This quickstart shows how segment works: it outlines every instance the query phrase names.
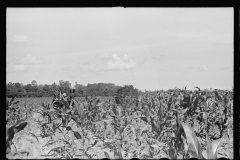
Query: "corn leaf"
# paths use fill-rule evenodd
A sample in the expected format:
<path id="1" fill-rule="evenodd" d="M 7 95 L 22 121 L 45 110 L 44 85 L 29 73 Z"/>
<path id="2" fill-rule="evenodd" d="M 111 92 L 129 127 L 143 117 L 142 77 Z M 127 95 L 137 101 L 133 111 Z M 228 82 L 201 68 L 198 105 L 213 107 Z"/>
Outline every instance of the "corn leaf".
<path id="1" fill-rule="evenodd" d="M 140 130 L 140 135 L 142 135 L 142 134 L 145 132 L 143 131 L 148 132 L 148 125 L 147 125 Z"/>
<path id="2" fill-rule="evenodd" d="M 120 142 L 117 142 L 118 148 L 118 155 L 120 159 L 124 159 L 123 158 L 121 151 L 121 146 Z"/>
<path id="3" fill-rule="evenodd" d="M 109 155 L 105 150 L 104 153 L 107 159 L 108 157 L 110 160 L 110 156 Z"/>
<path id="4" fill-rule="evenodd" d="M 14 128 L 14 132 L 16 133 L 22 130 L 26 127 L 27 123 L 28 122 L 21 122 L 23 123 L 18 123 Z"/>
<path id="5" fill-rule="evenodd" d="M 68 131 L 72 131 L 72 128 L 69 126 L 67 126 L 66 129 Z"/>
<path id="6" fill-rule="evenodd" d="M 161 101 L 157 100 L 157 105 L 159 109 L 157 114 L 160 122 L 162 122 L 163 116 L 162 109 L 162 105 Z"/>
<path id="7" fill-rule="evenodd" d="M 153 130 L 157 133 L 158 133 L 158 131 L 157 127 L 154 122 L 152 118 L 153 117 L 150 117 L 151 121 L 151 125 Z"/>
<path id="8" fill-rule="evenodd" d="M 8 141 L 6 141 L 6 154 L 10 153 L 11 151 L 10 142 Z"/>
<path id="9" fill-rule="evenodd" d="M 213 151 L 211 143 L 207 133 L 206 132 L 207 146 L 207 150 L 206 151 L 207 155 L 207 159 L 216 159 L 218 158 L 213 155 Z"/>
<path id="10" fill-rule="evenodd" d="M 189 146 L 189 150 L 192 156 L 199 159 L 204 159 L 201 153 L 201 150 L 200 145 L 198 141 L 197 137 L 191 128 L 189 124 L 185 123 L 182 123 L 182 126 L 186 135 L 187 141 Z"/>
<path id="11" fill-rule="evenodd" d="M 217 141 L 212 143 L 212 150 L 214 158 L 217 159 L 217 151 L 218 147 L 222 144 L 223 139 L 224 139 L 226 134 L 224 134 L 224 135 L 221 139 Z"/>
<path id="12" fill-rule="evenodd" d="M 81 135 L 77 132 L 74 132 L 74 136 L 78 139 L 81 139 Z"/>
<path id="13" fill-rule="evenodd" d="M 119 159 L 119 156 L 117 150 L 114 150 L 114 157 L 115 159 Z"/>
<path id="14" fill-rule="evenodd" d="M 146 117 L 139 117 L 140 119 L 147 123 L 148 123 L 148 121 Z"/>
<path id="15" fill-rule="evenodd" d="M 170 158 L 173 159 L 177 159 L 177 156 L 173 147 L 172 142 L 169 142 L 169 146 L 168 153 Z"/>

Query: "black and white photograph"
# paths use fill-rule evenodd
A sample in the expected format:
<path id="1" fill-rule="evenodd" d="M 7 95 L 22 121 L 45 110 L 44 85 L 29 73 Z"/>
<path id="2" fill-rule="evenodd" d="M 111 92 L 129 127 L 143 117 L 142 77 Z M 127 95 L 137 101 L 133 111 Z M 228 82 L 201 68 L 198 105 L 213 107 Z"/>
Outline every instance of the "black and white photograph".
<path id="1" fill-rule="evenodd" d="M 7 7 L 6 12 L 6 158 L 14 159 L 135 159 L 187 159 L 191 158 L 204 159 L 215 159 L 222 158 L 233 159 L 233 133 L 234 47 L 234 7 L 193 7 L 127 8 L 122 7 L 70 8 L 65 7 L 33 8 Z"/>

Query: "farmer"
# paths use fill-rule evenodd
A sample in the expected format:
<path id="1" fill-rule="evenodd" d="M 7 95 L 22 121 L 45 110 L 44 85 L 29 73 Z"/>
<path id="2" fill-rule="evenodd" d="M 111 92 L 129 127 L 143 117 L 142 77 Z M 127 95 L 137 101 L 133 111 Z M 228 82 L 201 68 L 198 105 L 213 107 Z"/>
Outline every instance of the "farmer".
<path id="1" fill-rule="evenodd" d="M 67 93 L 63 93 L 61 98 L 63 102 L 64 100 L 65 104 L 64 103 L 63 108 L 64 112 L 66 112 L 66 109 L 69 109 L 68 98 L 66 94 Z"/>
<path id="2" fill-rule="evenodd" d="M 63 93 L 62 95 L 62 99 L 67 102 L 68 100 L 66 93 Z"/>
<path id="3" fill-rule="evenodd" d="M 62 95 L 62 99 L 66 102 L 67 102 L 65 106 L 68 111 L 69 109 L 72 110 L 72 105 L 74 104 L 71 105 L 72 98 L 74 98 L 74 93 L 71 92 L 71 90 L 70 90 L 70 94 L 68 97 L 66 93 L 63 93 Z"/>

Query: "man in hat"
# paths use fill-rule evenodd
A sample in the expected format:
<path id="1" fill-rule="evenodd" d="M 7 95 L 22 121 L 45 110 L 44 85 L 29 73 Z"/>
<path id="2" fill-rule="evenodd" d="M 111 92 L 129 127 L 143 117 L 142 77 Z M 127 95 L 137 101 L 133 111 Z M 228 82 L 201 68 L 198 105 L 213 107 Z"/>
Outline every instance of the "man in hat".
<path id="1" fill-rule="evenodd" d="M 69 109 L 68 100 L 67 94 L 65 93 L 63 93 L 61 98 L 62 98 L 63 101 L 66 102 L 64 106 L 63 107 L 65 113 L 67 108 L 68 109 Z"/>
<path id="2" fill-rule="evenodd" d="M 67 97 L 66 93 L 63 93 L 62 95 L 62 99 L 65 101 L 67 101 Z"/>

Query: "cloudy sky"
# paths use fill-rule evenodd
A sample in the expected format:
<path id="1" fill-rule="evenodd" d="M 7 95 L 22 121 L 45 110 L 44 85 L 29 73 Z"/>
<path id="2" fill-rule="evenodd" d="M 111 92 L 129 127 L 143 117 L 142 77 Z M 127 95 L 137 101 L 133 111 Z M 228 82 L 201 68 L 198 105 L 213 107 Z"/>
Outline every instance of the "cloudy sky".
<path id="1" fill-rule="evenodd" d="M 31 83 L 34 79 L 40 84 L 48 84 L 57 83 L 61 80 L 69 81 L 73 84 L 77 82 L 86 86 L 89 83 L 113 83 L 117 85 L 121 85 L 130 84 L 139 89 L 144 90 L 170 89 L 170 88 L 187 86 L 191 89 L 196 86 L 203 88 L 231 89 L 233 86 L 233 8 L 114 8 L 6 8 L 7 20 L 6 24 L 7 48 L 6 70 L 7 76 L 7 82 L 19 82 L 25 84 Z"/>

